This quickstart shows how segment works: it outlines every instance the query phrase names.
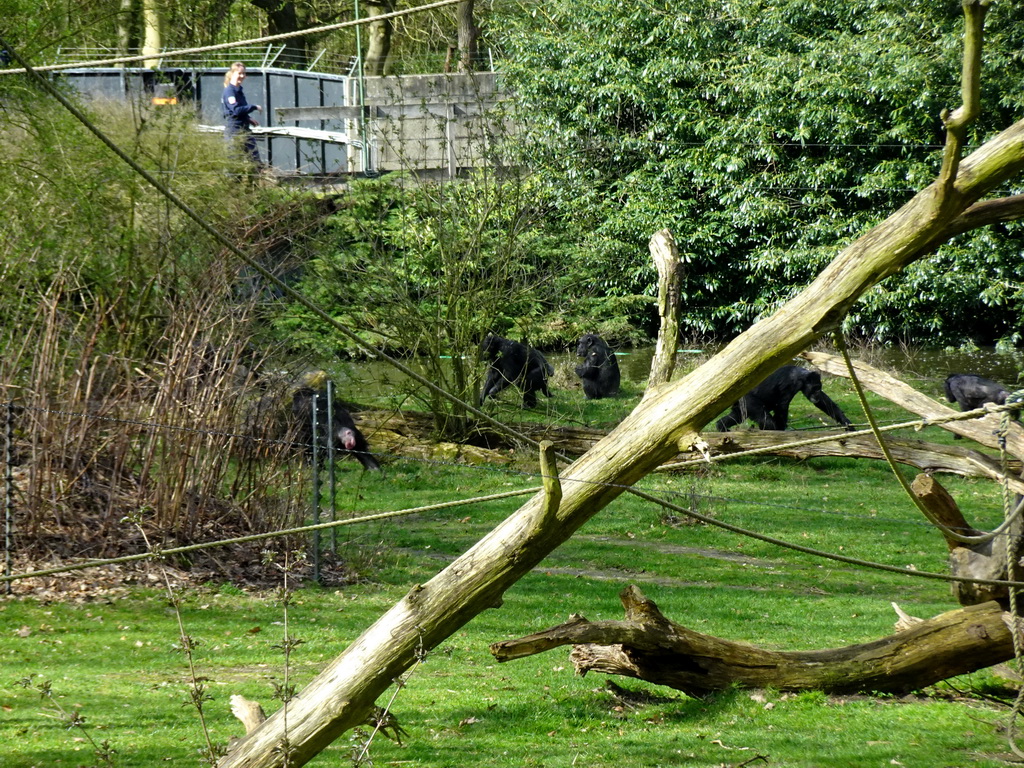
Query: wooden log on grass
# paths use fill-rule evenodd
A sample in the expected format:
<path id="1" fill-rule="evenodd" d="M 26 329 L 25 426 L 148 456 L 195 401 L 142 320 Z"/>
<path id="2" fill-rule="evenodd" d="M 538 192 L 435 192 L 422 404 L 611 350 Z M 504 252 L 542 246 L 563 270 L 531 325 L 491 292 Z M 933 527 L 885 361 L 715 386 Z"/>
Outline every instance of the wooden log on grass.
<path id="1" fill-rule="evenodd" d="M 646 598 L 634 585 L 619 594 L 625 609 L 625 621 L 592 621 L 574 615 L 567 623 L 523 638 L 492 644 L 491 653 L 499 661 L 504 662 L 572 644 L 571 661 L 580 676 L 592 671 L 634 678 L 680 690 L 692 696 L 702 696 L 734 686 L 788 691 L 819 690 L 833 694 L 872 693 L 906 693 L 951 677 L 997 664 L 1014 657 L 1013 643 L 1002 606 L 994 602 L 953 610 L 872 642 L 832 649 L 805 651 L 776 651 L 695 632 L 664 617 L 654 602 Z"/>
<path id="2" fill-rule="evenodd" d="M 845 432 L 837 432 L 835 440 L 812 444 L 803 444 L 808 438 L 818 436 L 810 433 L 740 430 L 726 433 L 705 432 L 701 435 L 708 447 L 712 456 L 758 450 L 764 450 L 765 454 L 801 459 L 827 456 L 884 460 L 884 456 L 874 435 L 851 435 Z M 928 473 L 947 473 L 967 477 L 979 477 L 1002 481 L 1003 474 L 999 458 L 968 448 L 900 438 L 886 437 L 886 444 L 895 461 Z M 1014 474 L 1005 477 L 1013 493 L 1024 493 L 1024 482 Z M 698 452 L 691 452 L 685 459 L 693 460 L 702 458 Z M 1020 461 L 1010 461 L 1010 469 L 1019 471 Z M 668 463 L 661 469 L 671 469 L 674 463 Z"/>

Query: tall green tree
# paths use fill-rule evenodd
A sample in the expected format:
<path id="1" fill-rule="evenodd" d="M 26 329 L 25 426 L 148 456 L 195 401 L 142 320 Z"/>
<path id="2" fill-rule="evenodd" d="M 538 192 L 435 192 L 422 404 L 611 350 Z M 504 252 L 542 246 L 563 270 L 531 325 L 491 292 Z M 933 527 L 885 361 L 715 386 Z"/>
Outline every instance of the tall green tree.
<path id="1" fill-rule="evenodd" d="M 529 138 L 526 157 L 553 189 L 560 213 L 575 229 L 579 258 L 576 273 L 594 296 L 651 293 L 656 279 L 645 247 L 650 234 L 665 226 L 673 231 L 689 269 L 684 294 L 683 331 L 695 335 L 730 336 L 766 314 L 805 283 L 842 246 L 912 194 L 939 167 L 943 134 L 939 111 L 954 98 L 958 82 L 961 18 L 958 4 L 935 5 L 919 1 L 864 3 L 742 0 L 680 4 L 663 0 L 633 2 L 554 0 L 543 5 L 525 4 L 501 17 L 508 55 L 505 70 Z M 958 238 L 932 257 L 869 292 L 847 317 L 847 330 L 867 337 L 953 343 L 1020 339 L 1024 292 L 1018 277 L 1020 225 L 1009 224 Z M 1019 113 L 1024 100 L 1024 64 L 1017 35 L 1024 13 L 1019 3 L 998 3 L 989 16 L 983 119 L 972 128 L 971 142 L 979 143 Z"/>
<path id="2" fill-rule="evenodd" d="M 478 346 L 488 331 L 530 342 L 536 341 L 545 305 L 552 301 L 553 273 L 558 270 L 557 245 L 537 224 L 542 202 L 530 179 L 480 173 L 467 179 L 445 182 L 404 184 L 409 180 L 401 174 L 354 182 L 344 207 L 333 219 L 297 285 L 301 292 L 347 325 L 359 329 L 368 342 L 411 357 L 433 383 L 469 402 L 478 400 L 481 374 Z M 337 335 L 310 316 L 305 308 L 294 304 L 281 313 L 275 321 L 280 334 L 294 350 L 310 351 L 321 360 L 339 353 Z M 395 388 L 402 400 L 410 397 L 434 415 L 437 433 L 461 438 L 465 412 L 434 393 L 412 384 Z"/>

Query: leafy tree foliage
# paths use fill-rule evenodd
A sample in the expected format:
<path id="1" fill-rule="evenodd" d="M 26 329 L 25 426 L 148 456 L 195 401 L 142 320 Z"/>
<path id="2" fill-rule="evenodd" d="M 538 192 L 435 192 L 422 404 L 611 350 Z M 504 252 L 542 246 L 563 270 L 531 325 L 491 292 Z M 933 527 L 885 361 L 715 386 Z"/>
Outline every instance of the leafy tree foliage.
<path id="1" fill-rule="evenodd" d="M 544 312 L 552 306 L 554 277 L 560 268 L 555 239 L 537 224 L 545 206 L 532 181 L 510 175 L 500 178 L 482 174 L 460 181 L 408 184 L 401 174 L 355 182 L 315 253 L 307 263 L 296 288 L 348 326 L 359 330 L 372 344 L 415 357 L 425 367 L 424 374 L 441 387 L 469 401 L 477 399 L 480 373 L 478 344 L 489 331 L 538 344 Z M 300 306 L 293 306 L 277 320 L 278 333 L 295 348 L 324 359 L 337 354 L 343 341 Z M 436 415 L 439 432 L 452 433 L 450 404 L 428 392 L 408 391 Z"/>
<path id="2" fill-rule="evenodd" d="M 768 312 L 812 278 L 837 250 L 932 180 L 939 166 L 943 139 L 940 110 L 959 106 L 962 15 L 958 4 L 879 1 L 867 3 L 744 0 L 679 4 L 662 0 L 634 2 L 554 0 L 542 5 L 528 4 L 502 18 L 507 39 L 507 83 L 520 107 L 519 118 L 528 128 L 528 159 L 550 186 L 558 210 L 579 244 L 574 272 L 591 296 L 651 294 L 656 278 L 646 247 L 648 237 L 663 226 L 672 229 L 687 265 L 683 328 L 694 335 L 730 336 Z M 1024 295 L 1018 275 L 1020 226 L 1012 225 L 966 235 L 867 296 L 847 320 L 847 330 L 868 338 L 954 344 L 1020 339 Z M 1013 32 L 1024 20 L 1020 5 L 1001 2 L 989 13 L 982 115 L 973 135 L 978 143 L 1018 118 L 1024 98 L 1024 60 Z"/>

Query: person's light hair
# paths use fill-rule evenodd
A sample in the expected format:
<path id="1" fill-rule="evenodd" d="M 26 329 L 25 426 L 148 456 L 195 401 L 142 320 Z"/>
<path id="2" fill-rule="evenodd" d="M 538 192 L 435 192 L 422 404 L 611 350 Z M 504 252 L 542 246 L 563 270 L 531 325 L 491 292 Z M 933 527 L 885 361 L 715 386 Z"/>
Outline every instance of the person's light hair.
<path id="1" fill-rule="evenodd" d="M 243 72 L 247 69 L 244 63 L 235 61 L 237 62 L 232 63 L 225 75 L 224 80 L 224 84 L 225 86 L 229 84 L 233 75 L 237 72 Z"/>

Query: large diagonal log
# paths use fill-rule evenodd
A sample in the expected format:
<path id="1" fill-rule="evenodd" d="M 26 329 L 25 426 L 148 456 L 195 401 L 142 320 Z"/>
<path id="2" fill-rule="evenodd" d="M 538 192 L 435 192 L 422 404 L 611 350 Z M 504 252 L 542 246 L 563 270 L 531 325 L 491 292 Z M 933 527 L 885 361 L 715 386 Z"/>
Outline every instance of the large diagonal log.
<path id="1" fill-rule="evenodd" d="M 806 651 L 773 651 L 696 632 L 667 619 L 634 585 L 619 594 L 627 614 L 624 621 L 589 621 L 577 615 L 565 624 L 525 637 L 493 644 L 490 650 L 498 661 L 508 661 L 567 645 L 574 646 L 570 658 L 580 676 L 592 671 L 631 677 L 701 696 L 733 686 L 791 691 L 816 690 L 837 694 L 865 692 L 906 693 L 951 677 L 997 664 L 1015 657 L 1012 638 L 1004 620 L 1005 612 L 998 603 L 990 602 L 945 613 L 873 642 L 830 649 Z"/>
<path id="2" fill-rule="evenodd" d="M 1003 218 L 1019 218 L 1024 212 L 1024 198 L 996 208 L 973 203 L 1024 169 L 1024 121 L 1015 124 L 962 161 L 951 186 L 931 185 L 878 226 L 849 246 L 803 291 L 772 316 L 755 324 L 699 369 L 650 395 L 612 432 L 565 472 L 561 479 L 563 494 L 559 508 L 542 529 L 534 527 L 546 502 L 543 494 L 534 497 L 430 581 L 417 586 L 352 643 L 296 697 L 244 738 L 221 762 L 221 768 L 302 766 L 345 731 L 363 721 L 378 697 L 413 663 L 480 612 L 499 605 L 506 590 L 631 485 L 698 439 L 700 429 L 766 376 L 833 329 L 867 288 L 925 255 L 957 233 Z"/>

